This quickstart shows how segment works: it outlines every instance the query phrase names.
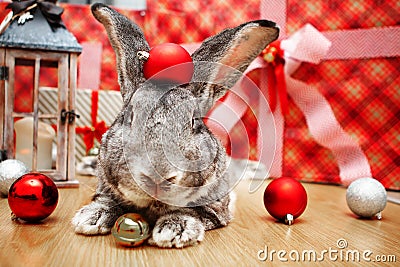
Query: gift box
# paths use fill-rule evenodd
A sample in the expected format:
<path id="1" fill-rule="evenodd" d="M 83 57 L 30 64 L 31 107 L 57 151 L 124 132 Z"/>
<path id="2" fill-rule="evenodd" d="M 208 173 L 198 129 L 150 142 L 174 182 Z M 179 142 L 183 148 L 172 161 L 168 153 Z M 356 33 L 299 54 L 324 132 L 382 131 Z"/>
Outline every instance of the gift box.
<path id="1" fill-rule="evenodd" d="M 292 39 L 290 44 L 286 44 L 285 59 L 294 61 L 285 67 L 288 94 L 286 106 L 288 111 L 284 114 L 279 110 L 274 112 L 277 144 L 273 162 L 267 162 L 271 167 L 271 177 L 289 176 L 304 181 L 339 184 L 347 184 L 357 178 L 364 176 L 372 176 L 381 182 L 387 189 L 400 190 L 400 152 L 399 148 L 400 128 L 400 61 L 398 56 L 400 52 L 399 19 L 400 8 L 395 1 L 297 1 L 284 1 L 261 1 L 261 17 L 279 22 L 281 29 L 281 40 Z M 231 156 L 240 157 L 247 155 L 254 159 L 260 158 L 261 146 L 259 132 L 255 131 L 261 120 L 256 114 L 261 111 L 250 104 L 238 125 L 230 130 L 230 142 L 239 144 L 245 134 L 250 134 L 251 147 L 236 145 L 236 152 Z M 330 44 L 320 56 L 318 38 L 311 37 L 303 42 L 299 41 L 303 33 L 308 31 L 307 24 L 312 24 Z M 262 73 L 263 67 L 258 67 L 248 74 L 259 86 L 267 77 Z M 298 52 L 303 49 L 310 59 Z M 321 59 L 315 60 L 315 55 Z"/>
<path id="2" fill-rule="evenodd" d="M 88 154 L 91 148 L 98 148 L 102 135 L 113 122 L 116 116 L 122 110 L 122 97 L 120 93 L 116 91 L 82 89 L 76 91 L 76 112 L 79 116 L 76 121 L 76 129 L 77 133 L 76 138 L 76 161 L 79 162 L 82 158 Z M 39 89 L 39 113 L 47 114 L 50 113 L 54 113 L 56 109 L 55 105 L 57 98 L 57 91 L 55 88 L 43 87 Z M 55 121 L 49 120 L 50 121 L 43 120 L 51 125 L 55 125 Z"/>

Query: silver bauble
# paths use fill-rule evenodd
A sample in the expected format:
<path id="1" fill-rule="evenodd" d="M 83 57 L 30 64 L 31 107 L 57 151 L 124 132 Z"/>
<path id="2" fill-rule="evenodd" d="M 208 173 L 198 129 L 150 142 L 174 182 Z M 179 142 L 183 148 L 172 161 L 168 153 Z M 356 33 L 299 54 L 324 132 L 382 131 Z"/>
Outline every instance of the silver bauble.
<path id="1" fill-rule="evenodd" d="M 29 172 L 29 170 L 26 165 L 22 162 L 18 160 L 12 159 L 7 159 L 7 160 L 0 162 L 0 196 L 3 197 L 7 197 L 9 190 L 9 189 L 14 182 L 16 180 L 23 175 Z"/>
<path id="2" fill-rule="evenodd" d="M 386 207 L 387 199 L 387 195 L 386 191 L 384 187 L 380 182 L 375 179 L 371 178 L 359 178 L 350 184 L 347 189 L 346 196 L 347 204 L 351 211 L 357 215 L 361 217 L 369 218 L 376 215 L 380 220 L 380 212 Z"/>

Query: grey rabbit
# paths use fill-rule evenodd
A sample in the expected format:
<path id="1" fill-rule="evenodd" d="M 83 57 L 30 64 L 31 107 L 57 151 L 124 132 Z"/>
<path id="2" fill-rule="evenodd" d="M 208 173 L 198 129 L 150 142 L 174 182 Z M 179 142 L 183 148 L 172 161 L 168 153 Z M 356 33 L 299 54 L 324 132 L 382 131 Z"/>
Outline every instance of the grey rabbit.
<path id="1" fill-rule="evenodd" d="M 117 58 L 118 79 L 123 100 L 123 108 L 109 129 L 102 137 L 97 171 L 98 185 L 91 203 L 81 208 L 72 220 L 75 232 L 86 235 L 108 234 L 118 217 L 129 212 L 140 213 L 149 224 L 152 230 L 148 243 L 160 247 L 184 247 L 196 244 L 203 240 L 205 231 L 227 225 L 232 219 L 233 201 L 231 197 L 232 181 L 227 169 L 228 158 L 224 148 L 208 129 L 202 119 L 217 100 L 240 79 L 242 73 L 267 45 L 278 37 L 279 29 L 274 23 L 266 20 L 251 21 L 234 28 L 227 29 L 216 35 L 205 40 L 199 48 L 191 55 L 194 63 L 194 72 L 192 81 L 186 84 L 171 84 L 161 85 L 145 79 L 143 72 L 143 61 L 136 55 L 140 51 L 150 51 L 141 29 L 127 18 L 104 4 L 95 3 L 91 7 L 94 17 L 104 25 Z"/>

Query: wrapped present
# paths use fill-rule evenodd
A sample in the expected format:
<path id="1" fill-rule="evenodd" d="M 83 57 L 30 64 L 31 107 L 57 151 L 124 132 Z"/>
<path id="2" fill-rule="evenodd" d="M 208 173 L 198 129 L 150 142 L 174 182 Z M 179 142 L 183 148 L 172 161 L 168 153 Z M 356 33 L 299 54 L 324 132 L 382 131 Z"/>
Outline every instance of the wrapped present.
<path id="1" fill-rule="evenodd" d="M 78 162 L 89 153 L 90 149 L 98 147 L 101 140 L 102 134 L 106 131 L 122 108 L 122 98 L 120 93 L 115 91 L 79 89 L 76 95 L 76 113 L 80 115 L 76 122 L 76 159 Z M 39 112 L 45 114 L 50 113 L 54 113 L 56 109 L 55 105 L 57 97 L 57 89 L 46 87 L 42 87 L 39 91 Z M 50 121 L 49 124 L 55 124 L 55 121 Z"/>
<path id="2" fill-rule="evenodd" d="M 274 111 L 275 129 L 266 129 L 262 125 L 270 108 L 261 106 L 243 111 L 240 125 L 247 120 L 247 133 L 259 124 L 263 134 L 257 133 L 256 149 L 252 148 L 246 153 L 257 153 L 249 156 L 258 158 L 271 167 L 271 177 L 289 176 L 306 181 L 341 184 L 347 184 L 359 177 L 372 176 L 381 182 L 386 188 L 400 190 L 400 153 L 398 140 L 400 131 L 400 104 L 399 81 L 400 61 L 398 57 L 400 50 L 400 34 L 399 21 L 393 18 L 392 13 L 399 14 L 399 8 L 395 1 L 332 1 L 261 1 L 261 17 L 279 22 L 282 39 L 280 47 L 284 52 L 285 62 L 285 79 L 287 90 L 287 99 L 278 99 L 278 109 Z M 249 69 L 249 75 L 261 87 L 268 79 L 267 63 L 259 57 Z M 238 131 L 236 126 L 230 129 L 231 142 L 240 142 L 243 138 L 243 131 Z M 271 151 L 269 132 L 275 142 L 275 150 Z M 269 93 L 265 89 L 259 97 L 266 97 L 271 104 Z M 273 159 L 264 156 L 275 152 Z M 285 106 L 288 112 L 281 112 L 281 106 Z"/>

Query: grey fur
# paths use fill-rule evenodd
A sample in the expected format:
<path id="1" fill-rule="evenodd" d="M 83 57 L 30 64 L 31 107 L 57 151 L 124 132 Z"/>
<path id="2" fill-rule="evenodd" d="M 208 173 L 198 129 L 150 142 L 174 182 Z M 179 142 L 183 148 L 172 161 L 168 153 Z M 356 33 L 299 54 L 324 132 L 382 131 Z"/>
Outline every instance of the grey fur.
<path id="1" fill-rule="evenodd" d="M 94 4 L 91 9 L 95 17 L 104 25 L 116 54 L 120 86 L 124 101 L 123 109 L 102 139 L 97 173 L 99 182 L 93 201 L 79 210 L 72 221 L 76 233 L 88 235 L 107 234 L 118 217 L 127 212 L 140 213 L 149 223 L 153 230 L 149 244 L 165 247 L 182 247 L 195 244 L 203 239 L 204 231 L 227 225 L 232 220 L 230 192 L 234 183 L 227 171 L 227 158 L 224 148 L 203 123 L 201 118 L 224 93 L 240 78 L 240 74 L 262 50 L 267 45 L 277 38 L 279 30 L 274 23 L 266 21 L 253 21 L 225 31 L 206 40 L 192 56 L 195 64 L 195 72 L 191 83 L 183 85 L 159 85 L 145 79 L 142 73 L 142 63 L 136 56 L 137 51 L 149 51 L 149 47 L 140 29 L 128 19 L 114 10 L 102 4 Z"/>

